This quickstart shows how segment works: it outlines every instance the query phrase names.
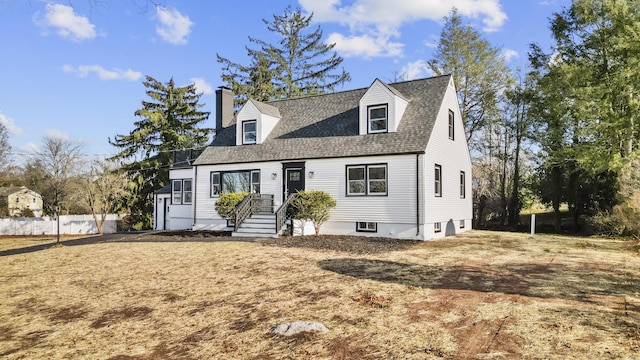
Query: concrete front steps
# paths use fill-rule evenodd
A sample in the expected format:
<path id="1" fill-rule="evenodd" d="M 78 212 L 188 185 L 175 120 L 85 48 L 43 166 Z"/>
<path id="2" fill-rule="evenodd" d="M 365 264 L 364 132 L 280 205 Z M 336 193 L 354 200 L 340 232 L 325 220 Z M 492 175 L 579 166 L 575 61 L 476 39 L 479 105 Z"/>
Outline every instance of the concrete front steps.
<path id="1" fill-rule="evenodd" d="M 275 214 L 254 214 L 245 220 L 238 229 L 230 234 L 234 237 L 252 237 L 275 238 L 279 237 L 276 231 L 276 218 Z"/>

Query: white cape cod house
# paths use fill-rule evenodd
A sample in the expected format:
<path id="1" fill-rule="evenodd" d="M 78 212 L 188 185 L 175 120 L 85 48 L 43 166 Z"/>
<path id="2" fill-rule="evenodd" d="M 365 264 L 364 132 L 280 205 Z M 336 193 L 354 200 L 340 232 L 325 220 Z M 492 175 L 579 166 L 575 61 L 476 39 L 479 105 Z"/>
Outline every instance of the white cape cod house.
<path id="1" fill-rule="evenodd" d="M 275 214 L 289 196 L 299 190 L 324 190 L 338 202 L 329 219 L 321 228 L 321 233 L 385 237 L 418 240 L 426 240 L 467 231 L 472 225 L 471 162 L 452 75 L 387 84 L 377 79 L 367 88 L 263 103 L 250 99 L 237 113 L 233 113 L 233 93 L 224 87 L 216 91 L 216 137 L 190 167 L 171 170 L 171 187 L 156 193 L 156 229 L 233 230 L 237 236 L 277 236 L 282 219 Z M 237 229 L 217 214 L 214 207 L 220 193 L 245 191 L 255 194 L 253 199 L 267 204 L 262 214 L 250 213 Z"/>

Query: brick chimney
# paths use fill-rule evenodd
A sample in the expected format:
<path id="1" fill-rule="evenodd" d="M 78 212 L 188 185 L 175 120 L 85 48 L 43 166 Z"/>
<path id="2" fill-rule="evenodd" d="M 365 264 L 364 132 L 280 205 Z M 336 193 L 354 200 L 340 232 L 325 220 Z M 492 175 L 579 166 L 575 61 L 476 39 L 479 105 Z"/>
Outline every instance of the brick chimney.
<path id="1" fill-rule="evenodd" d="M 235 120 L 234 115 L 234 94 L 232 90 L 226 87 L 222 86 L 216 90 L 216 132 L 218 132 L 222 129 L 230 126 L 234 124 Z"/>

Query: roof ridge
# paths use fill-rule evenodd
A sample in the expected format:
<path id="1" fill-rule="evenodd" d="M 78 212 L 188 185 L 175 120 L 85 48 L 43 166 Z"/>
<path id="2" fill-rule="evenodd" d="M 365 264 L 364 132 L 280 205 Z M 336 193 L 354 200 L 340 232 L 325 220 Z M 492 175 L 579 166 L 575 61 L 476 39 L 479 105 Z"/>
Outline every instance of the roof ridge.
<path id="1" fill-rule="evenodd" d="M 271 105 L 272 103 L 276 103 L 286 101 L 295 100 L 317 97 L 339 94 L 346 94 L 351 92 L 355 92 L 365 90 L 370 88 L 371 84 L 370 85 L 354 89 L 345 90 L 325 93 L 319 94 L 301 95 L 296 97 L 291 97 L 266 101 L 263 101 L 262 103 Z M 390 83 L 387 83 L 380 79 L 376 78 L 386 85 L 391 86 L 399 84 L 429 80 L 434 80 L 438 78 L 451 76 L 453 74 L 449 73 L 448 74 L 438 75 L 429 77 L 407 80 Z"/>

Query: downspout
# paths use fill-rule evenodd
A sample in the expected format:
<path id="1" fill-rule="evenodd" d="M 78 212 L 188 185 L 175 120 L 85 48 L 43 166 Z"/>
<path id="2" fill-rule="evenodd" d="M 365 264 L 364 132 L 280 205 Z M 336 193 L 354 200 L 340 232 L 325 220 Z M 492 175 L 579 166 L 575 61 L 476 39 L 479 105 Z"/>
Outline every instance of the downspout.
<path id="1" fill-rule="evenodd" d="M 194 165 L 194 169 L 193 188 L 192 202 L 193 206 L 193 216 L 192 231 L 194 228 L 196 223 L 196 219 L 197 195 L 197 165 Z"/>
<path id="2" fill-rule="evenodd" d="M 419 188 L 420 190 L 419 177 L 420 174 L 419 169 L 419 153 L 416 153 L 416 236 L 420 236 L 420 199 L 419 197 L 420 193 Z"/>
<path id="3" fill-rule="evenodd" d="M 154 229 L 152 230 L 157 230 L 158 228 L 158 205 L 158 195 L 154 193 Z M 164 207 L 164 202 L 163 205 Z"/>

